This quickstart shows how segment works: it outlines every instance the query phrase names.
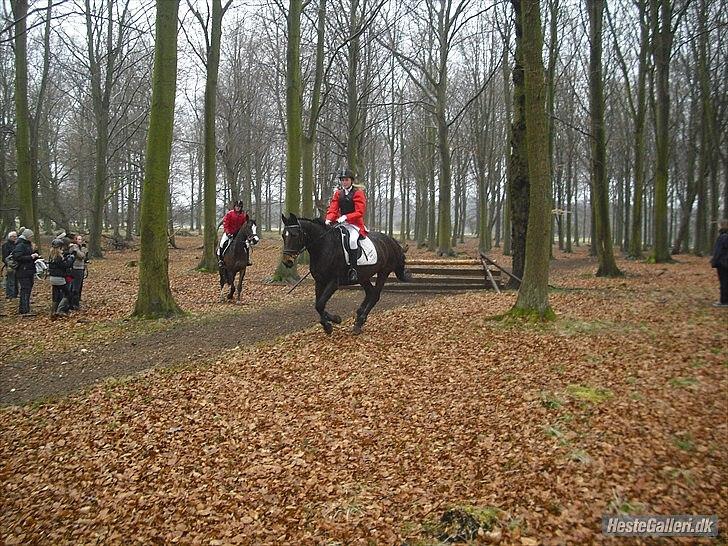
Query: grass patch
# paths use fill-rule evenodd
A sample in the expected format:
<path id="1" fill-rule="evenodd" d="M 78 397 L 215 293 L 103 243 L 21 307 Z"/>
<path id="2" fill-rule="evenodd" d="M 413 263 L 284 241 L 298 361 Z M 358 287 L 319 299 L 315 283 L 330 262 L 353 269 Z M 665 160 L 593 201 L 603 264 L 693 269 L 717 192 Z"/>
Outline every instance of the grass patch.
<path id="1" fill-rule="evenodd" d="M 583 449 L 574 449 L 569 455 L 569 460 L 583 464 L 590 464 L 593 460 L 591 456 Z"/>
<path id="2" fill-rule="evenodd" d="M 691 487 L 695 485 L 695 480 L 690 470 L 678 468 L 666 468 L 665 473 L 670 479 L 683 482 L 687 485 Z"/>
<path id="3" fill-rule="evenodd" d="M 699 384 L 698 380 L 692 377 L 677 377 L 669 380 L 669 385 L 674 388 L 680 388 L 689 389 Z"/>
<path id="4" fill-rule="evenodd" d="M 613 397 L 612 391 L 608 389 L 599 387 L 592 387 L 574 384 L 567 387 L 567 393 L 572 397 L 576 399 L 594 404 L 600 404 Z"/>
<path id="5" fill-rule="evenodd" d="M 563 401 L 554 394 L 544 391 L 540 392 L 540 400 L 542 405 L 548 409 L 558 409 L 563 405 Z"/>
<path id="6" fill-rule="evenodd" d="M 632 502 L 615 493 L 613 498 L 608 505 L 607 510 L 609 513 L 630 515 L 639 513 L 644 511 L 644 506 L 642 503 Z"/>
<path id="7" fill-rule="evenodd" d="M 492 531 L 504 514 L 500 509 L 490 506 L 483 507 L 468 505 L 452 506 L 444 512 L 438 521 L 432 520 L 426 520 L 421 524 L 422 536 L 408 540 L 406 544 L 416 546 L 434 545 L 465 542 L 475 540 L 483 533 Z"/>
<path id="8" fill-rule="evenodd" d="M 491 317 L 490 320 L 495 320 L 500 321 L 509 326 L 516 326 L 541 325 L 556 320 L 556 315 L 550 307 L 542 311 L 534 309 L 524 309 L 513 307 L 508 312 Z"/>
<path id="9" fill-rule="evenodd" d="M 45 406 L 57 403 L 61 398 L 61 396 L 55 395 L 47 395 L 40 398 L 27 402 L 25 405 L 35 410 L 39 409 Z"/>
<path id="10" fill-rule="evenodd" d="M 690 433 L 683 434 L 677 435 L 673 438 L 673 444 L 679 449 L 683 451 L 690 452 L 695 451 L 695 445 L 694 440 Z"/>
<path id="11" fill-rule="evenodd" d="M 556 439 L 561 446 L 565 446 L 569 444 L 569 441 L 566 436 L 567 431 L 562 430 L 558 425 L 549 425 L 544 430 L 544 434 L 549 437 Z"/>

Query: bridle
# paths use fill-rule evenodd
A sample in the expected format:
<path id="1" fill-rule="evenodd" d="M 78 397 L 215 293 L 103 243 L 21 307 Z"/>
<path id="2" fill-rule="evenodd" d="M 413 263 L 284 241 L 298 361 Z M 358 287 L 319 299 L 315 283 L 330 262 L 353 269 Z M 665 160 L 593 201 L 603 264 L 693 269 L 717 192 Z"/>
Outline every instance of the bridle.
<path id="1" fill-rule="evenodd" d="M 251 234 L 246 237 L 245 238 L 245 243 L 249 243 L 255 239 L 256 235 L 256 233 L 251 229 L 250 228 Z M 249 224 L 256 225 L 254 221 L 250 220 L 244 224 L 241 228 L 239 234 L 242 235 L 243 228 Z"/>
<path id="2" fill-rule="evenodd" d="M 302 227 L 298 221 L 295 225 L 286 225 L 284 229 L 297 229 L 301 231 L 303 240 L 303 243 L 300 250 L 288 249 L 284 247 L 283 251 L 283 255 L 288 256 L 295 260 L 303 251 L 308 249 L 309 245 L 316 242 L 332 231 L 332 230 L 327 229 L 320 235 L 310 241 L 308 234 Z"/>

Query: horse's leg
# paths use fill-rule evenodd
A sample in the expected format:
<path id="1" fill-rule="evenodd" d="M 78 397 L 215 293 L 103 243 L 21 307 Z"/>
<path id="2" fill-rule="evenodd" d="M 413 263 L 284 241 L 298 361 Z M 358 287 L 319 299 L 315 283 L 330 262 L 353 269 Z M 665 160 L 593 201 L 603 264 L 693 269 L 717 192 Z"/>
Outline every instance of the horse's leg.
<path id="1" fill-rule="evenodd" d="M 364 312 L 370 299 L 372 296 L 373 287 L 371 283 L 370 279 L 363 279 L 360 283 L 364 289 L 365 293 L 365 297 L 356 312 L 357 321 Z"/>
<path id="2" fill-rule="evenodd" d="M 338 287 L 336 280 L 332 280 L 325 284 L 317 282 L 316 285 L 316 300 L 315 307 L 320 316 L 320 322 L 326 333 L 331 335 L 333 328 L 331 318 L 332 318 L 325 310 L 326 304 Z"/>
<path id="3" fill-rule="evenodd" d="M 377 280 L 375 284 L 371 289 L 367 296 L 367 300 L 362 313 L 358 315 L 353 328 L 353 334 L 361 334 L 362 328 L 368 317 L 369 313 L 379 300 L 384 286 L 389 273 L 385 274 L 381 272 L 377 274 Z"/>
<path id="4" fill-rule="evenodd" d="M 227 278 L 229 286 L 230 286 L 229 291 L 227 297 L 227 301 L 232 302 L 235 290 L 235 274 L 231 275 L 228 274 L 228 278 Z"/>
<path id="5" fill-rule="evenodd" d="M 220 269 L 219 274 L 220 272 L 220 301 L 223 302 L 225 301 L 225 287 L 226 283 L 227 275 L 226 271 L 224 269 Z"/>
<path id="6" fill-rule="evenodd" d="M 239 273 L 237 289 L 237 300 L 239 304 L 241 300 L 241 295 L 243 282 L 246 270 L 245 266 Z"/>

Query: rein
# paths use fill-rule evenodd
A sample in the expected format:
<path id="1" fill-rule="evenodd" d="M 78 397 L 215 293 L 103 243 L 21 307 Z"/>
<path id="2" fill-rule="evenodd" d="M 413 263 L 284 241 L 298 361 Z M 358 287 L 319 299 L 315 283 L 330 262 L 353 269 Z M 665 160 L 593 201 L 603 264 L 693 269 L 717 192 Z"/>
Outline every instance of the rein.
<path id="1" fill-rule="evenodd" d="M 303 234 L 304 242 L 300 250 L 283 249 L 283 254 L 288 255 L 294 258 L 294 259 L 305 250 L 310 246 L 308 245 L 315 243 L 326 235 L 332 232 L 334 228 L 329 229 L 325 229 L 323 233 L 314 239 L 310 241 L 308 239 L 308 234 L 303 229 L 299 222 L 298 224 L 290 226 L 286 226 L 287 229 L 300 229 Z"/>

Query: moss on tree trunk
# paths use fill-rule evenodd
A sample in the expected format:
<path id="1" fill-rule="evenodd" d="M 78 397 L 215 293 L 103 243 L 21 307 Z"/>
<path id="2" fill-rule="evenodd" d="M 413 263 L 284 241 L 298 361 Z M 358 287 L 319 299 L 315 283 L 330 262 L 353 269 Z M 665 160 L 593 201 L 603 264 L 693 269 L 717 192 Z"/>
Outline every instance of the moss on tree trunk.
<path id="1" fill-rule="evenodd" d="M 546 91 L 542 53 L 541 19 L 539 2 L 524 2 L 521 6 L 521 18 L 523 37 L 523 62 L 525 81 L 525 104 L 526 134 L 529 180 L 529 209 L 524 274 L 517 301 L 511 313 L 516 315 L 537 316 L 541 319 L 551 319 L 555 317 L 549 305 L 548 295 L 549 262 L 551 229 L 550 222 L 550 190 L 548 132 L 548 125 L 546 117 Z"/>
<path id="2" fill-rule="evenodd" d="M 141 203 L 140 223 L 141 241 L 139 267 L 139 291 L 133 315 L 144 318 L 170 317 L 183 313 L 172 296 L 169 283 L 168 264 L 169 259 L 167 226 L 170 160 L 173 132 L 177 58 L 177 17 L 179 0 L 158 0 L 157 5 L 154 65 L 152 88 L 152 102 L 147 140 L 145 174 Z"/>
<path id="3" fill-rule="evenodd" d="M 26 21 L 28 10 L 28 0 L 13 0 L 12 5 L 13 15 L 15 20 L 14 33 L 15 55 L 15 96 L 16 118 L 16 150 L 17 180 L 20 211 L 20 221 L 22 225 L 33 229 L 38 233 L 37 220 L 33 205 L 33 193 L 31 173 L 30 140 L 30 119 L 28 105 L 27 43 L 27 26 Z"/>
<path id="4" fill-rule="evenodd" d="M 523 34 L 521 20 L 521 0 L 512 0 L 515 18 L 515 29 L 516 45 L 513 72 L 513 120 L 511 128 L 511 154 L 509 159 L 508 178 L 509 204 L 510 208 L 512 269 L 516 277 L 523 278 L 525 262 L 525 254 L 529 209 L 529 177 L 526 145 L 525 86 L 523 60 Z M 518 282 L 511 279 L 508 287 L 518 288 Z"/>

